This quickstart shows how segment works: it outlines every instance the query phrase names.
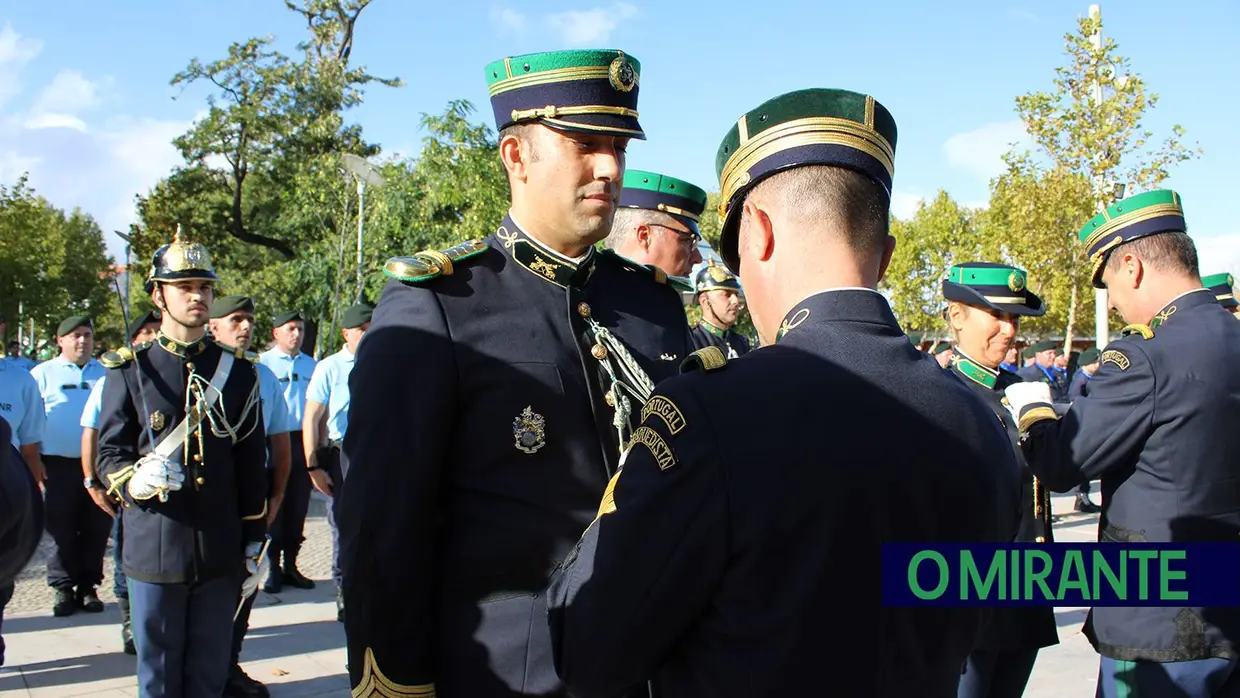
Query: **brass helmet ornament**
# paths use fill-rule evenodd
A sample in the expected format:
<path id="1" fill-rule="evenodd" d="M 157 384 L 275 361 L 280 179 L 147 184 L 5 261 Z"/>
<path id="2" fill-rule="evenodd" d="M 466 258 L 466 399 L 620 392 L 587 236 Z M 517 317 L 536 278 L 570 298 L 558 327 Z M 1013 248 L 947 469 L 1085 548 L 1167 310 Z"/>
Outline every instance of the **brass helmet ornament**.
<path id="1" fill-rule="evenodd" d="M 185 280 L 201 280 L 220 281 L 214 270 L 209 252 L 205 246 L 200 243 L 186 241 L 183 237 L 179 223 L 172 242 L 162 246 L 154 253 L 151 268 L 143 288 L 148 293 L 153 291 L 156 282 L 173 282 Z"/>
<path id="2" fill-rule="evenodd" d="M 718 289 L 725 289 L 740 292 L 741 288 L 736 276 L 726 267 L 716 264 L 713 259 L 709 259 L 699 270 L 695 276 L 694 285 L 694 292 L 698 293 Z"/>

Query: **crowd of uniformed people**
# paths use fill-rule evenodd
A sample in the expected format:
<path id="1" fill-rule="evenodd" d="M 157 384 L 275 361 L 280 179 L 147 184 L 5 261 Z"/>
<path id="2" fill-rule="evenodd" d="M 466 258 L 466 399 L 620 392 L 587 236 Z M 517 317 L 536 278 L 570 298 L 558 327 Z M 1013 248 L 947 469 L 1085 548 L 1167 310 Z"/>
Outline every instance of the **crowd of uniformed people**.
<path id="1" fill-rule="evenodd" d="M 877 288 L 898 245 L 888 229 L 897 130 L 894 116 L 872 96 L 839 89 L 808 89 L 775 96 L 726 125 L 716 158 L 721 207 L 708 213 L 703 188 L 670 175 L 627 168 L 627 144 L 645 137 L 637 112 L 641 64 L 623 51 L 577 50 L 507 57 L 484 68 L 512 202 L 491 236 L 388 260 L 381 300 L 342 310 L 344 348 L 318 362 L 302 351 L 305 318 L 295 310 L 274 316 L 270 348 L 254 354 L 255 300 L 222 293 L 206 247 L 179 234 L 155 253 L 145 285 L 157 310 L 129 321 L 128 344 L 92 359 L 92 319 L 69 317 L 56 330 L 60 356 L 30 367 L 20 357 L 0 362 L 0 408 L 12 447 L 0 473 L 0 600 L 6 600 L 46 521 L 54 615 L 98 611 L 107 537 L 112 536 L 125 651 L 136 655 L 140 696 L 263 696 L 267 689 L 240 670 L 239 657 L 255 593 L 314 587 L 297 565 L 312 488 L 329 499 L 338 620 L 344 623 L 353 696 L 573 696 L 577 698 L 818 695 L 1012 697 L 1023 694 L 1040 649 L 1059 643 L 1053 608 L 882 608 L 880 554 L 883 542 L 1054 543 L 1050 492 L 1077 492 L 1076 511 L 1095 512 L 1088 482 L 1101 480 L 1100 542 L 1234 540 L 1240 533 L 1240 430 L 1240 324 L 1231 275 L 1202 276 L 1179 194 L 1157 189 L 1112 204 L 1079 230 L 1098 286 L 1128 326 L 1115 342 L 1075 354 L 1049 339 L 1016 351 L 1021 319 L 1047 312 L 1026 271 L 998 260 L 959 260 L 940 285 L 949 339 L 922 351 L 910 341 Z M 1187 607 L 1093 610 L 1085 632 L 1100 656 L 1097 696 L 1240 696 L 1237 649 L 1240 609 Z M 719 250 L 703 260 L 698 225 L 705 214 L 722 217 Z M 735 331 L 741 309 L 748 308 L 757 338 Z M 701 308 L 696 327 L 685 322 L 686 294 Z"/>

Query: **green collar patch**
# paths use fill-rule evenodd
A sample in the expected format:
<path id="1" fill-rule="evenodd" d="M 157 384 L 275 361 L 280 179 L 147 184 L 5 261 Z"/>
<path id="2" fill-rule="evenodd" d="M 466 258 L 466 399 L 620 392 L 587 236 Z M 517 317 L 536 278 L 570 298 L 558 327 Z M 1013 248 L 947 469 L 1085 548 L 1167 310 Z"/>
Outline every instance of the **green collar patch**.
<path id="1" fill-rule="evenodd" d="M 967 378 L 988 388 L 993 389 L 996 384 L 999 372 L 984 366 L 973 360 L 957 348 L 952 358 L 953 365 L 960 374 Z"/>
<path id="2" fill-rule="evenodd" d="M 190 358 L 202 353 L 207 347 L 209 341 L 205 334 L 202 338 L 190 343 L 183 343 L 167 336 L 161 331 L 157 336 L 155 342 L 157 344 L 166 351 L 182 358 Z"/>
<path id="3" fill-rule="evenodd" d="M 551 250 L 543 244 L 530 237 L 510 220 L 506 219 L 504 224 L 496 231 L 496 236 L 511 255 L 514 261 L 526 270 L 542 280 L 564 288 L 584 285 L 593 272 L 597 252 L 596 248 L 590 247 L 583 262 L 574 262 Z"/>
<path id="4" fill-rule="evenodd" d="M 729 330 L 717 328 L 707 321 L 703 320 L 699 324 L 700 327 L 714 336 L 725 337 Z"/>

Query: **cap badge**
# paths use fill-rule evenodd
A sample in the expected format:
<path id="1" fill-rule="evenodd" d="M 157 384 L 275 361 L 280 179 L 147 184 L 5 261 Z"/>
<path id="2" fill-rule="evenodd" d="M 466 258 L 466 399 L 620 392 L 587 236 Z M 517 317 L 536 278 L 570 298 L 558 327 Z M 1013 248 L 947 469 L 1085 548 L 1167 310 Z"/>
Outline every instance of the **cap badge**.
<path id="1" fill-rule="evenodd" d="M 1008 278 L 1008 288 L 1014 292 L 1019 292 L 1025 289 L 1025 280 L 1023 276 L 1017 272 L 1013 271 Z"/>
<path id="2" fill-rule="evenodd" d="M 637 74 L 632 64 L 622 52 L 618 52 L 618 56 L 611 62 L 609 70 L 609 80 L 612 87 L 618 91 L 627 93 L 633 90 L 638 81 Z"/>

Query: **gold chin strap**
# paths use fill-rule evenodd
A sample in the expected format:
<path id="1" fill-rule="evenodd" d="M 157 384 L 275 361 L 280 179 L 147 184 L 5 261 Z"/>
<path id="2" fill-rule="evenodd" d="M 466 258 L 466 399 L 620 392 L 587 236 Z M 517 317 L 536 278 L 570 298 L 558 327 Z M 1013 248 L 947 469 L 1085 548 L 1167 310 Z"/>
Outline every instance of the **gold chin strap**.
<path id="1" fill-rule="evenodd" d="M 623 107 L 606 105 L 594 105 L 558 107 L 554 105 L 548 105 L 542 108 L 538 108 L 522 110 L 512 110 L 511 115 L 512 121 L 522 121 L 531 119 L 546 118 L 552 119 L 565 116 L 601 115 L 608 115 L 637 118 L 640 114 L 635 110 Z"/>

